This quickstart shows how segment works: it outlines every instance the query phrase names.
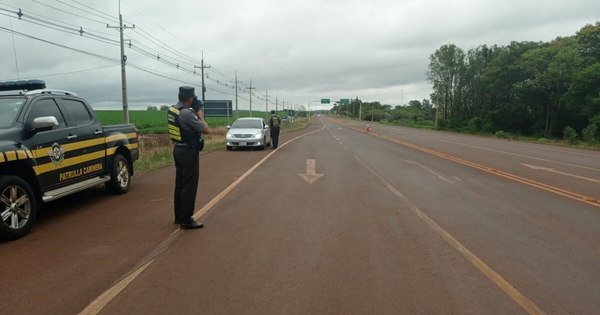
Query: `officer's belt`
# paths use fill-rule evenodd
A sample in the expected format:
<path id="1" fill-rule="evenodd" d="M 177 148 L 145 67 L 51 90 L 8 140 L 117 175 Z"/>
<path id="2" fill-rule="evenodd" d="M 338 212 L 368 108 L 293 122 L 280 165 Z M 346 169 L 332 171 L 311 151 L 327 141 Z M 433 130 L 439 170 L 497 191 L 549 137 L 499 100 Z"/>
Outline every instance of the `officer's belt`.
<path id="1" fill-rule="evenodd" d="M 173 146 L 177 147 L 189 149 L 193 149 L 196 150 L 199 148 L 195 148 L 197 147 L 184 143 L 180 143 L 178 142 L 173 144 L 175 145 Z"/>

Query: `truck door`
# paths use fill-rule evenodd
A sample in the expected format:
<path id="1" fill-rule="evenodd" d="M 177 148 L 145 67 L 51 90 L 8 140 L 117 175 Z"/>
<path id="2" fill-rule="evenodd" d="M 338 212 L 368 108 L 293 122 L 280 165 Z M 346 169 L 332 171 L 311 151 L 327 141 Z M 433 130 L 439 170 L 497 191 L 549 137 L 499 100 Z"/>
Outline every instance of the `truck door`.
<path id="1" fill-rule="evenodd" d="M 32 128 L 34 118 L 51 116 L 57 119 L 59 126 L 50 130 L 35 132 L 28 141 L 29 146 L 32 150 L 32 154 L 36 162 L 34 168 L 40 184 L 42 191 L 47 191 L 64 185 L 68 182 L 64 176 L 60 176 L 68 168 L 66 164 L 66 158 L 69 158 L 66 147 L 73 141 L 69 137 L 70 132 L 68 128 L 63 114 L 60 110 L 54 98 L 49 97 L 45 98 L 38 98 L 30 105 L 25 121 L 27 128 Z"/>
<path id="2" fill-rule="evenodd" d="M 70 135 L 74 141 L 71 148 L 72 155 L 77 157 L 77 170 L 81 173 L 78 177 L 85 179 L 97 176 L 104 173 L 106 168 L 106 142 L 100 122 L 96 119 L 89 106 L 79 99 L 66 96 L 60 98 L 60 107 L 65 112 L 67 127 L 72 128 Z"/>

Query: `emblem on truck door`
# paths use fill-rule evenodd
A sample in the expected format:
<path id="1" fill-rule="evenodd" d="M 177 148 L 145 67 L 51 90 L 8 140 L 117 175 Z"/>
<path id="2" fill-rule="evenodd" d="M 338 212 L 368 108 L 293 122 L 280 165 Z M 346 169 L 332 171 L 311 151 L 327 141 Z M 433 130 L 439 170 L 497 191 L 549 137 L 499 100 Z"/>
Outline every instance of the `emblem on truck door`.
<path id="1" fill-rule="evenodd" d="M 63 161 L 64 157 L 65 149 L 57 143 L 54 143 L 52 146 L 50 151 L 48 151 L 49 155 L 51 159 L 55 164 L 59 164 Z"/>

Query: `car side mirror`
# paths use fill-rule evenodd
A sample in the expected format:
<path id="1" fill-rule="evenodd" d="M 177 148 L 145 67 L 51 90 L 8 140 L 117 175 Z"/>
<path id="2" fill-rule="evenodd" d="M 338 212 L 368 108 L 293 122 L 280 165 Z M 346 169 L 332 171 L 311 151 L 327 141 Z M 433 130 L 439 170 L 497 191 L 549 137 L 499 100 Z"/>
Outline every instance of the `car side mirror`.
<path id="1" fill-rule="evenodd" d="M 226 128 L 228 130 L 232 127 L 229 125 L 227 125 Z"/>

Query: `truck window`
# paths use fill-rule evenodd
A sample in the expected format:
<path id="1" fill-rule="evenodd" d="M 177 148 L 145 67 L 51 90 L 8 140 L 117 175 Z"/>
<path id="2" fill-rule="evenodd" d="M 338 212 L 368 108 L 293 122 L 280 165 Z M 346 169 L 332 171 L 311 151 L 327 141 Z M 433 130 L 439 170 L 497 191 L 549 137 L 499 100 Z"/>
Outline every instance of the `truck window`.
<path id="1" fill-rule="evenodd" d="M 0 128 L 5 128 L 10 126 L 14 122 L 19 111 L 23 103 L 23 99 L 15 99 L 8 98 L 4 99 L 0 99 Z"/>
<path id="2" fill-rule="evenodd" d="M 92 123 L 93 119 L 88 110 L 86 105 L 82 102 L 74 100 L 64 99 L 63 98 L 62 102 L 66 111 L 70 117 L 69 125 L 78 125 L 76 126 L 86 125 Z"/>
<path id="3" fill-rule="evenodd" d="M 60 126 L 62 127 L 66 126 L 65 120 L 56 103 L 53 99 L 43 99 L 38 101 L 33 104 L 28 117 L 28 122 L 33 122 L 33 119 L 38 117 L 53 116 L 58 120 Z"/>

